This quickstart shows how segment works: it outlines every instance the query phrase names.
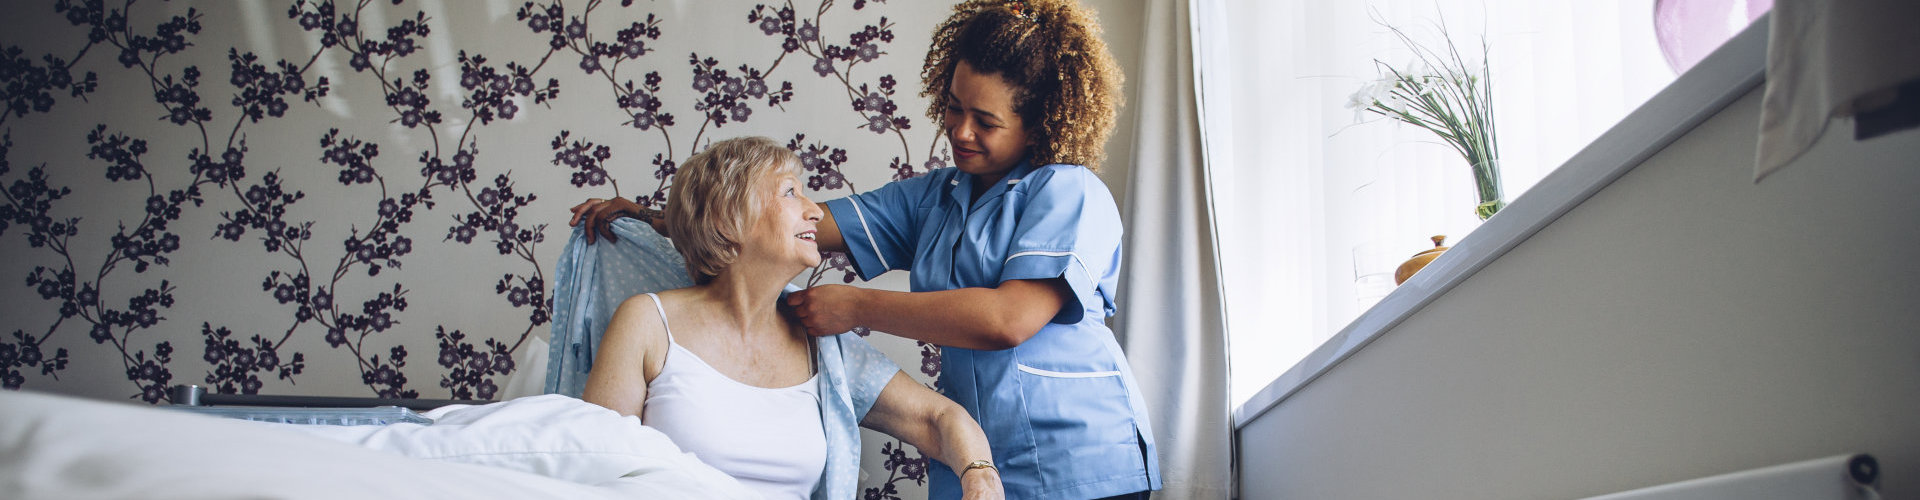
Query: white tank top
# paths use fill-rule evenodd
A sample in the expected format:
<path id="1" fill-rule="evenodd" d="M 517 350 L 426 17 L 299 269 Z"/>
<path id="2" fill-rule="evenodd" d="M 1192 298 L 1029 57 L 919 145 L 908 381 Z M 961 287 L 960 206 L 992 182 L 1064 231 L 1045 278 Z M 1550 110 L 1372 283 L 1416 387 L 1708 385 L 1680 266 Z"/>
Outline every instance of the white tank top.
<path id="1" fill-rule="evenodd" d="M 748 385 L 729 378 L 674 341 L 659 297 L 649 293 L 659 311 L 669 340 L 669 350 L 659 372 L 649 385 L 642 415 L 643 423 L 662 432 L 686 451 L 770 499 L 808 499 L 824 473 L 827 451 L 817 386 L 818 373 L 799 385 L 782 388 L 765 388 Z"/>

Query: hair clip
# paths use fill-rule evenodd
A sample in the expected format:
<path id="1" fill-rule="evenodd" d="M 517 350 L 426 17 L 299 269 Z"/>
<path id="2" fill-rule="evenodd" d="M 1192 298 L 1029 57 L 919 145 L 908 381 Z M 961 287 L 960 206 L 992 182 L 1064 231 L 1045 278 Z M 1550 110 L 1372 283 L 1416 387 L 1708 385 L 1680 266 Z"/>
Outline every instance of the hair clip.
<path id="1" fill-rule="evenodd" d="M 1006 3 L 1006 7 L 1018 18 L 1029 20 L 1033 19 L 1031 15 L 1028 11 L 1028 6 L 1024 0 L 1010 0 Z"/>

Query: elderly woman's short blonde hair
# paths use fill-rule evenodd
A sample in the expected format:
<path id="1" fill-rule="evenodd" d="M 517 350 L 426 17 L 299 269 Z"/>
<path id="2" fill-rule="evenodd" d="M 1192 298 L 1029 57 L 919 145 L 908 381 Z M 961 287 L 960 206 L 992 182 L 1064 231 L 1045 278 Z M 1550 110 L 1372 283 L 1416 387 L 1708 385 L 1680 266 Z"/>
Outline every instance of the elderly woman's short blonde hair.
<path id="1" fill-rule="evenodd" d="M 764 188 L 776 174 L 800 175 L 801 169 L 799 159 L 793 152 L 771 139 L 764 137 L 742 137 L 717 142 L 686 160 L 674 175 L 664 214 L 667 234 L 685 260 L 690 275 L 696 284 L 709 283 L 732 264 L 739 255 L 743 239 L 756 222 L 762 208 Z"/>

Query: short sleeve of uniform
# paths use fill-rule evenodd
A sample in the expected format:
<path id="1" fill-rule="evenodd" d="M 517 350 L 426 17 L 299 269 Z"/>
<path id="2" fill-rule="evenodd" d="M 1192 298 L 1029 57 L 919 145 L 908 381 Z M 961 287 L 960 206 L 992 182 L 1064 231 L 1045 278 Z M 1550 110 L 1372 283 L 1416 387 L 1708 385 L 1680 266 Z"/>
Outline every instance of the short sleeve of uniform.
<path id="1" fill-rule="evenodd" d="M 895 373 L 900 371 L 898 366 L 864 339 L 853 333 L 839 334 L 845 372 L 853 405 L 855 421 L 863 420 Z"/>
<path id="2" fill-rule="evenodd" d="M 937 194 L 931 191 L 935 175 L 928 174 L 889 183 L 875 190 L 826 202 L 854 264 L 863 279 L 871 280 L 890 270 L 907 270 L 912 265 L 919 228 L 923 225 L 927 210 Z"/>
<path id="3" fill-rule="evenodd" d="M 1034 172 L 1008 193 L 1010 203 L 1021 203 L 1019 219 L 1014 228 L 1000 280 L 1063 278 L 1070 285 L 1076 303 L 1064 305 L 1052 322 L 1065 324 L 1078 323 L 1089 309 L 1110 316 L 1115 312 L 1114 298 L 1121 255 L 1122 230 L 1116 205 L 1106 187 L 1090 170 L 1074 165 L 1049 165 Z"/>

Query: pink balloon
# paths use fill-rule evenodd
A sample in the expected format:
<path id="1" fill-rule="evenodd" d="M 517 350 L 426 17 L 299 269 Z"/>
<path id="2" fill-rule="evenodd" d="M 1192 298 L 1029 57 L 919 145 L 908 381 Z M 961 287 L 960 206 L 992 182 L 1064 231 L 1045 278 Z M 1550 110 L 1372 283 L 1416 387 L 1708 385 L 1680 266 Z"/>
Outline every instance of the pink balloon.
<path id="1" fill-rule="evenodd" d="M 1683 73 L 1771 8 L 1773 0 L 1656 0 L 1654 6 L 1654 27 L 1663 56 L 1676 74 Z"/>

